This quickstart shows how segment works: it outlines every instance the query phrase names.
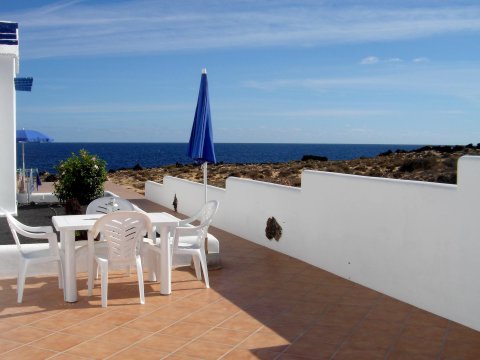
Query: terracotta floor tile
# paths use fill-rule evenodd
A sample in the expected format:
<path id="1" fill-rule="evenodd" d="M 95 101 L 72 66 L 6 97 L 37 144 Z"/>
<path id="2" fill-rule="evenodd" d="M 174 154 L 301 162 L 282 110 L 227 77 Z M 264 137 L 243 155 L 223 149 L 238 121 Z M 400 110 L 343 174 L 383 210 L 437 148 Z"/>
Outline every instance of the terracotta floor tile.
<path id="1" fill-rule="evenodd" d="M 168 353 L 150 349 L 139 346 L 133 346 L 112 356 L 108 359 L 117 360 L 129 360 L 133 359 L 138 360 L 154 360 L 161 359 L 169 355 Z"/>
<path id="2" fill-rule="evenodd" d="M 126 313 L 119 311 L 112 311 L 110 312 L 109 312 L 99 316 L 98 319 L 103 322 L 110 323 L 115 326 L 119 326 L 123 325 L 134 320 L 139 316 L 128 313 Z"/>
<path id="3" fill-rule="evenodd" d="M 331 344 L 338 345 L 344 341 L 347 337 L 351 330 L 343 326 L 333 325 L 327 325 L 319 324 L 310 328 L 304 335 L 304 337 L 317 339 L 318 342 Z"/>
<path id="4" fill-rule="evenodd" d="M 221 312 L 222 311 L 211 310 L 203 311 L 201 310 L 183 319 L 183 321 L 202 324 L 213 326 L 219 324 L 231 316 L 230 314 Z"/>
<path id="5" fill-rule="evenodd" d="M 386 322 L 392 322 L 403 323 L 407 318 L 409 314 L 409 311 L 403 310 L 399 311 L 391 310 L 380 307 L 377 307 L 367 314 L 367 319 L 371 319 L 380 320 Z"/>
<path id="6" fill-rule="evenodd" d="M 126 344 L 111 343 L 94 339 L 80 344 L 66 351 L 66 353 L 88 358 L 93 359 L 102 359 L 114 354 L 127 346 Z"/>
<path id="7" fill-rule="evenodd" d="M 7 319 L 3 319 L 1 320 L 0 321 L 0 333 L 6 332 L 7 331 L 12 330 L 17 327 L 21 326 L 21 324 L 15 323 Z"/>
<path id="8" fill-rule="evenodd" d="M 224 355 L 222 359 L 227 360 L 258 360 L 259 358 L 258 356 L 253 353 L 254 352 L 246 349 L 236 349 L 230 352 L 229 352 L 225 355 Z"/>
<path id="9" fill-rule="evenodd" d="M 263 326 L 263 324 L 254 318 L 244 313 L 241 313 L 234 316 L 218 326 L 220 327 L 234 330 L 247 331 L 253 332 Z"/>
<path id="10" fill-rule="evenodd" d="M 77 335 L 73 335 L 65 333 L 53 333 L 53 334 L 32 343 L 30 345 L 41 348 L 49 350 L 61 352 L 66 350 L 83 342 L 88 340 L 88 339 Z"/>
<path id="11" fill-rule="evenodd" d="M 37 360 L 50 358 L 56 354 L 55 352 L 49 350 L 37 348 L 35 347 L 26 345 L 3 354 L 1 355 L 2 360 L 30 360 L 35 359 Z"/>
<path id="12" fill-rule="evenodd" d="M 28 325 L 26 326 L 21 326 L 7 332 L 0 334 L 0 338 L 12 341 L 23 343 L 28 343 L 35 340 L 45 337 L 51 334 L 51 332 L 46 330 L 42 330 Z"/>
<path id="13" fill-rule="evenodd" d="M 317 359 L 329 359 L 336 351 L 339 345 L 324 343 L 319 343 L 315 338 L 311 337 L 302 337 L 294 342 L 284 353 L 296 355 L 305 356 Z"/>
<path id="14" fill-rule="evenodd" d="M 411 324 L 416 324 L 424 326 L 428 326 L 441 327 L 446 328 L 449 322 L 449 320 L 439 316 L 427 312 L 423 310 L 418 309 L 413 312 L 407 322 Z"/>
<path id="15" fill-rule="evenodd" d="M 292 354 L 288 354 L 288 353 L 286 354 L 282 354 L 278 357 L 274 358 L 276 359 L 287 360 L 308 360 L 317 359 L 314 357 L 310 357 L 298 355 Z"/>
<path id="16" fill-rule="evenodd" d="M 280 336 L 291 343 L 296 339 L 305 334 L 310 327 L 311 326 L 306 326 L 298 324 L 290 324 L 286 325 L 270 325 L 261 329 L 260 332 L 263 333 L 271 333 Z"/>
<path id="17" fill-rule="evenodd" d="M 459 324 L 452 324 L 448 332 L 447 340 L 454 341 L 468 342 L 472 342 L 480 344 L 480 331 L 476 331 L 472 329 L 466 327 Z"/>
<path id="18" fill-rule="evenodd" d="M 81 321 L 87 320 L 89 318 L 95 316 L 91 313 L 84 313 L 72 311 L 68 310 L 59 314 L 37 321 L 31 324 L 32 326 L 40 328 L 54 331 L 58 331 L 74 325 Z"/>
<path id="19" fill-rule="evenodd" d="M 88 358 L 78 356 L 76 355 L 64 353 L 60 353 L 60 354 L 54 356 L 48 359 L 57 360 L 84 360 Z"/>
<path id="20" fill-rule="evenodd" d="M 116 326 L 110 322 L 105 322 L 98 318 L 94 318 L 78 323 L 75 325 L 62 330 L 62 332 L 68 333 L 74 335 L 79 335 L 83 337 L 88 337 L 90 338 L 98 336 L 111 330 Z"/>
<path id="21" fill-rule="evenodd" d="M 151 335 L 151 332 L 148 332 L 126 327 L 119 327 L 108 332 L 96 338 L 98 340 L 103 341 L 123 344 L 128 345 L 132 344 L 146 337 Z"/>
<path id="22" fill-rule="evenodd" d="M 334 359 L 337 360 L 383 360 L 387 351 L 381 350 L 365 350 L 355 349 L 347 347 L 347 348 L 342 349 L 335 355 Z"/>
<path id="23" fill-rule="evenodd" d="M 237 345 L 248 337 L 252 333 L 248 332 L 240 331 L 221 328 L 214 328 L 198 339 L 202 340 L 207 341 L 229 345 Z"/>
<path id="24" fill-rule="evenodd" d="M 392 335 L 387 332 L 383 332 L 382 330 L 370 330 L 368 331 L 359 331 L 354 333 L 347 341 L 346 346 L 351 349 L 360 350 L 372 350 L 377 351 L 384 350 L 384 351 L 388 349 L 396 343 L 398 337 L 396 335 Z"/>
<path id="25" fill-rule="evenodd" d="M 438 341 L 433 341 L 429 339 L 419 339 L 407 337 L 401 337 L 395 345 L 394 350 L 400 352 L 408 352 L 421 355 L 428 356 L 437 356 L 440 354 L 442 347 L 442 342 L 437 340 Z"/>
<path id="26" fill-rule="evenodd" d="M 447 329 L 443 327 L 429 326 L 414 324 L 408 324 L 403 331 L 401 335 L 403 337 L 408 337 L 420 339 L 428 339 L 434 341 L 443 341 L 447 331 Z"/>
<path id="27" fill-rule="evenodd" d="M 177 351 L 176 353 L 177 355 L 188 356 L 199 358 L 207 360 L 214 360 L 219 358 L 228 351 L 232 349 L 232 346 L 222 344 L 209 342 L 201 340 L 195 340 Z"/>
<path id="28" fill-rule="evenodd" d="M 388 321 L 381 320 L 372 318 L 363 319 L 356 330 L 356 332 L 380 331 L 384 333 L 387 333 L 391 335 L 399 335 L 402 331 L 404 327 L 404 324 L 396 322 Z"/>
<path id="29" fill-rule="evenodd" d="M 143 347 L 155 350 L 162 352 L 170 353 L 175 351 L 190 341 L 191 339 L 174 336 L 165 335 L 159 334 L 155 334 L 139 342 L 139 346 L 143 346 Z"/>
<path id="30" fill-rule="evenodd" d="M 172 325 L 161 331 L 161 334 L 188 338 L 192 338 L 197 337 L 205 333 L 211 329 L 211 327 L 206 325 L 200 324 L 191 323 L 183 322 L 179 322 Z"/>
<path id="31" fill-rule="evenodd" d="M 241 348 L 254 349 L 264 348 L 268 348 L 274 352 L 283 352 L 290 344 L 290 342 L 281 336 L 273 332 L 269 331 L 260 331 L 255 333 L 250 336 L 243 342 L 240 345 Z"/>
<path id="32" fill-rule="evenodd" d="M 444 358 L 449 360 L 452 359 L 475 360 L 480 359 L 480 342 L 476 342 L 468 341 L 469 342 L 455 341 L 447 340 L 445 344 L 444 350 L 442 354 Z"/>
<path id="33" fill-rule="evenodd" d="M 22 346 L 23 344 L 19 342 L 4 339 L 0 339 L 0 354 L 11 350 L 18 347 Z"/>
<path id="34" fill-rule="evenodd" d="M 179 304 L 173 303 L 156 310 L 150 315 L 160 318 L 178 319 L 189 315 L 193 313 L 198 310 L 198 307 L 192 307 L 185 304 Z"/>
<path id="35" fill-rule="evenodd" d="M 166 328 L 177 321 L 174 319 L 159 317 L 153 315 L 146 315 L 138 318 L 124 325 L 126 327 L 145 331 L 156 332 Z"/>
<path id="36" fill-rule="evenodd" d="M 423 355 L 419 354 L 405 351 L 394 351 L 388 355 L 388 360 L 436 360 L 439 358 L 436 356 Z"/>

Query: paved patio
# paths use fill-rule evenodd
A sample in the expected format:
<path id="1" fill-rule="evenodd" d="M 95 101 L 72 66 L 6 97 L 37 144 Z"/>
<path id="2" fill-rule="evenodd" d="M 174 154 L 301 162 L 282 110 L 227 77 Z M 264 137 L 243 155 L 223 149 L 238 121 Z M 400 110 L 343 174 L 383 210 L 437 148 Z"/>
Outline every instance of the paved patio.
<path id="1" fill-rule="evenodd" d="M 85 273 L 78 276 L 79 302 L 65 305 L 55 277 L 29 277 L 27 281 L 23 304 L 16 304 L 16 283 L 14 279 L 0 280 L 0 359 L 190 359 L 456 359 L 480 359 L 480 333 L 381 294 L 287 256 L 262 247 L 213 227 L 210 231 L 220 239 L 223 269 L 210 272 L 211 289 L 205 289 L 203 282 L 197 281 L 192 271 L 188 268 L 173 270 L 172 296 L 160 296 L 158 283 L 146 282 L 146 305 L 138 305 L 138 290 L 135 276 L 128 277 L 120 273 L 111 273 L 109 291 L 109 308 L 100 308 L 100 291 L 98 281 L 92 298 L 87 296 Z M 129 199 L 148 211 L 165 211 L 165 209 L 121 188 L 114 192 Z"/>

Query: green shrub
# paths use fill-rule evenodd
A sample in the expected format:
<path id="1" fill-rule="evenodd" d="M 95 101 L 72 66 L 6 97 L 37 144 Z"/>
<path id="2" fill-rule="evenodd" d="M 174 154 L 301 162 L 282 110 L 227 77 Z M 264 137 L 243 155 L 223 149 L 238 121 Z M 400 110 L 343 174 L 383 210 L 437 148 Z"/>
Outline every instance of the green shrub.
<path id="1" fill-rule="evenodd" d="M 55 167 L 58 179 L 54 184 L 54 193 L 61 202 L 66 202 L 72 199 L 77 199 L 81 205 L 87 205 L 93 200 L 102 196 L 104 192 L 104 183 L 107 179 L 106 162 L 94 155 L 90 155 L 87 151 L 82 149 L 78 155 L 74 153 L 67 160 L 61 161 L 59 165 Z"/>

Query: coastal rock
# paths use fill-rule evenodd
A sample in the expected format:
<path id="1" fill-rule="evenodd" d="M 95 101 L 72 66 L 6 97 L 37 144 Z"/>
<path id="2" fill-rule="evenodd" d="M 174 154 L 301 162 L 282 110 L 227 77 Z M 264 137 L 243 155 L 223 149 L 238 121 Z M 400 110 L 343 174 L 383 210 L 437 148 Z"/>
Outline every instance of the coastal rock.
<path id="1" fill-rule="evenodd" d="M 313 160 L 318 161 L 328 161 L 328 158 L 324 156 L 310 155 L 303 155 L 302 159 L 300 160 L 303 161 Z"/>
<path id="2" fill-rule="evenodd" d="M 458 158 L 465 155 L 473 155 L 480 156 L 480 148 L 476 146 L 460 146 L 424 146 L 422 151 L 417 150 L 411 151 L 396 150 L 382 156 L 368 157 L 342 161 L 293 161 L 282 163 L 240 164 L 218 163 L 214 166 L 209 167 L 208 178 L 209 185 L 225 188 L 227 178 L 231 176 L 240 178 L 253 179 L 289 186 L 301 186 L 301 175 L 303 170 L 313 170 L 367 176 L 371 176 L 398 179 L 446 183 L 455 184 Z M 141 171 L 135 171 L 131 169 L 119 170 L 113 174 L 109 174 L 109 179 L 114 182 L 131 188 L 143 195 L 146 180 L 162 183 L 164 176 L 172 176 L 196 182 L 203 183 L 203 177 L 202 168 L 188 163 L 181 168 L 174 165 L 145 169 Z"/>

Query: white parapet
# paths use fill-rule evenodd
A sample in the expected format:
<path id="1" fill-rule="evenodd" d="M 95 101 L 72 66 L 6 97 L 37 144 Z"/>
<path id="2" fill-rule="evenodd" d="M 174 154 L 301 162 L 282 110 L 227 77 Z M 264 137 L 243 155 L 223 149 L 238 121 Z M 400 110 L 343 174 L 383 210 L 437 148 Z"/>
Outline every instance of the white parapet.
<path id="1" fill-rule="evenodd" d="M 480 331 L 480 312 L 477 307 L 480 296 L 480 283 L 477 278 L 480 271 L 480 263 L 477 258 L 480 253 L 480 222 L 476 219 L 480 200 L 480 157 L 465 156 L 459 160 L 458 185 L 366 177 L 315 171 L 303 171 L 301 189 L 238 178 L 227 178 L 226 189 L 209 187 L 208 196 L 221 202 L 213 225 L 243 238 L 286 254 L 418 307 L 473 328 Z M 145 198 L 171 208 L 175 193 L 180 211 L 190 216 L 202 204 L 203 184 L 165 176 L 163 184 L 148 182 L 145 187 Z M 265 235 L 266 220 L 273 215 L 284 230 L 279 241 L 268 240 Z"/>
<path id="2" fill-rule="evenodd" d="M 14 82 L 14 78 L 18 72 L 19 65 L 18 42 L 18 25 L 15 23 L 0 21 L 0 130 L 0 167 L 1 171 L 0 180 L 0 207 L 15 214 L 16 208 L 16 133 L 16 96 Z"/>

